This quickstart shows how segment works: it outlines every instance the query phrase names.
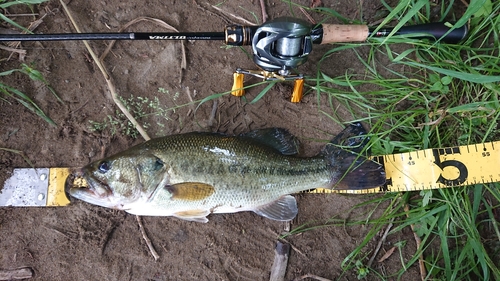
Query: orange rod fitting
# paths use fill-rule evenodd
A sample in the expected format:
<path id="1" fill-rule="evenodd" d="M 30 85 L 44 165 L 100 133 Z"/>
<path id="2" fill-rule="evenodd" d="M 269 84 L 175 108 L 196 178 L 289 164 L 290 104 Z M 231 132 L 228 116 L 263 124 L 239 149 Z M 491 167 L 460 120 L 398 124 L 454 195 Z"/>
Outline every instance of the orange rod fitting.
<path id="1" fill-rule="evenodd" d="M 296 103 L 300 102 L 302 98 L 303 94 L 303 91 L 304 79 L 296 79 L 294 85 L 293 94 L 292 92 L 291 102 Z"/>
<path id="2" fill-rule="evenodd" d="M 231 92 L 232 95 L 235 96 L 240 97 L 244 95 L 243 83 L 244 75 L 243 73 L 234 73 L 233 76 L 234 80 Z"/>

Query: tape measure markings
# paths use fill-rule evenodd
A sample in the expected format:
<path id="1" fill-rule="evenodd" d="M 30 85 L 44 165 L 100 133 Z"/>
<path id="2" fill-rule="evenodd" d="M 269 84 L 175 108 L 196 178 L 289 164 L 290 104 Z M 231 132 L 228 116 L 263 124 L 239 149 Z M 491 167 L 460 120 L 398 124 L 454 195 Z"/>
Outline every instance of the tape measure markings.
<path id="1" fill-rule="evenodd" d="M 381 164 L 386 172 L 387 178 L 387 183 L 383 186 L 378 188 L 363 190 L 337 190 L 317 189 L 313 193 L 339 193 L 358 194 L 425 190 L 451 187 L 472 185 L 480 183 L 487 183 L 500 182 L 500 151 L 494 149 L 500 142 L 488 142 L 488 143 L 442 148 L 427 149 L 410 152 L 395 154 L 377 156 L 371 157 L 372 160 Z"/>

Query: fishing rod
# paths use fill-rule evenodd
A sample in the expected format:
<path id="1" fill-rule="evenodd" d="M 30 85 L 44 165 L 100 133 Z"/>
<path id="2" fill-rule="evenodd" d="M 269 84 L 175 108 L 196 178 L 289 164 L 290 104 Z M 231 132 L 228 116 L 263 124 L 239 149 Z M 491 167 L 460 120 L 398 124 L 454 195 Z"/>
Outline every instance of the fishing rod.
<path id="1" fill-rule="evenodd" d="M 290 73 L 296 68 L 306 62 L 314 44 L 325 44 L 347 42 L 362 42 L 371 37 L 386 37 L 390 34 L 397 35 L 408 35 L 414 38 L 423 39 L 439 40 L 445 43 L 457 43 L 464 39 L 468 31 L 466 26 L 451 28 L 444 23 L 431 23 L 400 27 L 397 31 L 391 28 L 382 28 L 377 30 L 366 25 L 348 25 L 326 24 L 312 25 L 304 20 L 288 17 L 283 17 L 268 21 L 260 26 L 249 26 L 233 25 L 227 26 L 223 32 L 150 33 L 140 32 L 108 33 L 69 33 L 47 34 L 0 34 L 0 41 L 57 41 L 80 40 L 209 40 L 224 41 L 227 46 L 252 46 L 253 60 L 260 70 L 245 70 L 238 68 L 234 74 L 234 81 L 231 93 L 236 96 L 244 95 L 243 80 L 245 74 L 252 75 L 267 80 L 294 80 L 295 84 L 291 102 L 300 102 L 303 90 L 303 74 L 294 75 Z"/>

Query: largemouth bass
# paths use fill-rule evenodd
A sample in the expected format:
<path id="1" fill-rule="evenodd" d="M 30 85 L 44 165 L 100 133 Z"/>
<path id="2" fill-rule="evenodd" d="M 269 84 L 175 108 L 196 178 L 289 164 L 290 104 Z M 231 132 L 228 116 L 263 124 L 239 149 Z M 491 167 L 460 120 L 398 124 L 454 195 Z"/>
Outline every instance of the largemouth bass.
<path id="1" fill-rule="evenodd" d="M 306 158 L 294 156 L 298 153 L 298 140 L 284 129 L 274 128 L 258 130 L 237 136 L 229 136 L 216 133 L 190 133 L 168 136 L 150 140 L 117 154 L 90 164 L 83 168 L 80 175 L 86 179 L 88 186 L 84 188 L 69 187 L 68 191 L 71 196 L 95 205 L 122 210 L 132 214 L 150 216 L 172 216 L 190 221 L 207 222 L 207 215 L 214 213 L 231 213 L 243 211 L 251 211 L 273 220 L 286 221 L 293 219 L 298 211 L 295 198 L 289 194 L 316 188 L 361 189 L 371 188 L 383 185 L 386 179 L 382 166 L 359 155 L 366 138 L 362 136 L 365 132 L 360 123 L 348 127 L 343 131 L 315 157 Z M 352 149 L 348 151 L 340 148 L 339 145 Z"/>

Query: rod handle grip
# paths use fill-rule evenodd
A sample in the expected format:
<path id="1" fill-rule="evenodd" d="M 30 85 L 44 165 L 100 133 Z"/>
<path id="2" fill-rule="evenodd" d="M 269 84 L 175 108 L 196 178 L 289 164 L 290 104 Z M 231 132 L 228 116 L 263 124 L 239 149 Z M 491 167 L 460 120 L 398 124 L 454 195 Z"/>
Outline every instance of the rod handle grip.
<path id="1" fill-rule="evenodd" d="M 322 36 L 321 44 L 335 43 L 346 42 L 361 42 L 366 40 L 369 34 L 369 29 L 367 25 L 349 25 L 327 24 L 322 24 L 323 33 Z"/>

